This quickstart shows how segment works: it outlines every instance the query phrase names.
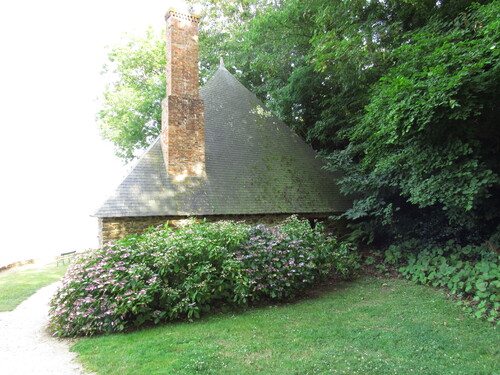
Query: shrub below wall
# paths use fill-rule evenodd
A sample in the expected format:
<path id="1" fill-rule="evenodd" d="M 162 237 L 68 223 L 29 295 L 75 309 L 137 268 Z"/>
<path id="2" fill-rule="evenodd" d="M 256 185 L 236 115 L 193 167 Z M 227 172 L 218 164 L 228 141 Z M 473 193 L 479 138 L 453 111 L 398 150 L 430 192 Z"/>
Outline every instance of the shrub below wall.
<path id="1" fill-rule="evenodd" d="M 311 229 L 308 221 L 291 218 L 283 224 L 273 227 L 230 222 L 196 223 L 175 231 L 165 228 L 152 230 L 141 236 L 127 238 L 93 251 L 86 252 L 74 262 L 63 280 L 63 284 L 51 302 L 50 328 L 54 335 L 63 336 L 89 335 L 122 331 L 130 326 L 139 326 L 148 322 L 157 323 L 181 318 L 197 318 L 214 308 L 223 305 L 246 305 L 254 301 L 270 299 L 289 299 L 302 290 L 334 274 L 338 274 L 345 279 L 351 277 L 359 266 L 355 253 L 349 244 L 338 242 L 335 237 L 322 233 L 321 228 Z"/>

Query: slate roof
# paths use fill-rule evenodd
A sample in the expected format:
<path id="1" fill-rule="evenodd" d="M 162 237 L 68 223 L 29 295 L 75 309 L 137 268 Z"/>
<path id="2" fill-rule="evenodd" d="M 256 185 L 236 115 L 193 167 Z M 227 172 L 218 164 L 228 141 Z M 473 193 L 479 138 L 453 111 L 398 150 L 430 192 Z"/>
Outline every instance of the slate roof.
<path id="1" fill-rule="evenodd" d="M 293 213 L 327 213 L 344 211 L 350 207 L 351 201 L 340 194 L 335 182 L 336 176 L 322 169 L 322 164 L 311 147 L 307 144 L 266 108 L 258 98 L 248 90 L 222 66 L 200 90 L 200 97 L 205 101 L 205 120 L 206 178 L 188 178 L 181 182 L 176 182 L 166 174 L 159 137 L 139 160 L 115 191 L 95 213 L 95 217 L 207 215 Z"/>

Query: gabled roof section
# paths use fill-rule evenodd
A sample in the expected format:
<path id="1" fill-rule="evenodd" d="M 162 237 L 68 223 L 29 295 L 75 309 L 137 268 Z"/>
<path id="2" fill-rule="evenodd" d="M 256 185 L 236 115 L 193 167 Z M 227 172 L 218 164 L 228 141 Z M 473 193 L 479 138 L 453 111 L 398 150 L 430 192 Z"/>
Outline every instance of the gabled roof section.
<path id="1" fill-rule="evenodd" d="M 346 211 L 352 201 L 341 195 L 335 183 L 336 175 L 322 169 L 323 165 L 312 149 L 285 124 L 267 109 L 258 98 L 243 86 L 234 76 L 222 66 L 200 91 L 200 96 L 205 102 L 205 128 L 206 178 L 190 178 L 177 182 L 166 174 L 159 138 L 150 147 L 114 192 L 93 216 L 102 217 L 143 216 L 167 216 L 293 213 L 326 213 Z"/>

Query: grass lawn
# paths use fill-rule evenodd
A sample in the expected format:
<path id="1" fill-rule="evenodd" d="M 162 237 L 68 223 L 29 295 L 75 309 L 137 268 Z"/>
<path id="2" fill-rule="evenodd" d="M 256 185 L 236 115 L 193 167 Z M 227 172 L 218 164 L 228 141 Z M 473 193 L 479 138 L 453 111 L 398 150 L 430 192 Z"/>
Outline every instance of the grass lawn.
<path id="1" fill-rule="evenodd" d="M 66 273 L 67 266 L 62 265 L 58 266 L 54 263 L 41 265 L 37 264 L 29 265 L 0 272 L 0 312 L 14 310 L 20 303 L 33 294 L 39 289 L 56 281 L 62 277 Z"/>
<path id="2" fill-rule="evenodd" d="M 99 374 L 255 374 L 440 374 L 500 374 L 500 367 L 498 363 L 500 343 L 497 329 L 465 315 L 441 292 L 401 280 L 390 280 L 364 277 L 352 282 L 338 284 L 323 288 L 310 297 L 293 303 L 252 309 L 238 313 L 216 314 L 194 322 L 181 322 L 124 334 L 81 339 L 73 347 L 86 368 Z"/>

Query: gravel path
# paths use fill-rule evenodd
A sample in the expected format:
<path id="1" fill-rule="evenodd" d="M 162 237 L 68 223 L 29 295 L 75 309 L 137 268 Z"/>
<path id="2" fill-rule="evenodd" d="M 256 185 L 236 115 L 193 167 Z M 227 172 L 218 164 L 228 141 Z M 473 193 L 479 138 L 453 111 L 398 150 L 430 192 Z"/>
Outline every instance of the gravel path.
<path id="1" fill-rule="evenodd" d="M 55 283 L 41 289 L 32 296 L 23 302 L 13 312 L 0 312 L 0 374 L 5 375 L 30 375 L 34 374 L 41 375 L 89 375 L 75 360 L 76 354 L 69 351 L 70 341 L 52 338 L 45 330 L 48 320 L 48 303 L 51 297 L 55 293 L 58 283 Z"/>

